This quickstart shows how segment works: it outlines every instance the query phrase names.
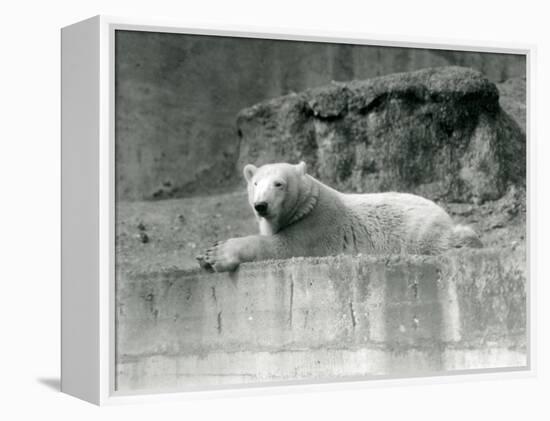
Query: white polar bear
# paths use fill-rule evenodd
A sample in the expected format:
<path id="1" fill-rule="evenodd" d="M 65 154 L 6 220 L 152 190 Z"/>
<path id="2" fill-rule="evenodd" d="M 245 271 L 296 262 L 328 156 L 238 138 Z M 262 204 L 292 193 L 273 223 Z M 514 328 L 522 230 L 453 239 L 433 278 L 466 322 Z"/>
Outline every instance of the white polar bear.
<path id="1" fill-rule="evenodd" d="M 201 256 L 196 257 L 203 268 L 220 272 L 234 270 L 243 262 L 296 257 L 321 256 L 344 254 L 392 254 L 396 253 L 419 254 L 437 254 L 454 247 L 481 247 L 480 240 L 471 228 L 454 224 L 449 215 L 440 207 L 431 201 L 416 195 L 401 193 L 344 194 L 332 189 L 306 173 L 306 164 L 302 162 L 297 165 L 282 163 L 265 165 L 258 168 L 250 164 L 245 166 L 244 175 L 248 183 L 248 197 L 259 224 L 260 235 L 233 238 L 216 243 Z"/>

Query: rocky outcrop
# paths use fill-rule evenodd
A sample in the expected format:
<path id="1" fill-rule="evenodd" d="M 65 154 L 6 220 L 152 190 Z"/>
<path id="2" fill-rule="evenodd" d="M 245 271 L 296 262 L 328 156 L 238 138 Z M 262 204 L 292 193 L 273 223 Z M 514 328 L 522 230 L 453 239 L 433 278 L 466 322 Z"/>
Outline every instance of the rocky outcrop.
<path id="1" fill-rule="evenodd" d="M 478 72 L 471 69 L 458 67 L 442 67 L 330 85 L 273 99 L 243 110 L 238 116 L 237 123 L 240 140 L 239 168 L 247 163 L 262 164 L 269 162 L 306 160 L 312 174 L 334 187 L 344 191 L 371 192 L 392 190 L 413 192 L 437 200 L 477 203 L 502 197 L 511 185 L 525 185 L 525 132 L 499 105 L 499 93 L 495 85 Z"/>

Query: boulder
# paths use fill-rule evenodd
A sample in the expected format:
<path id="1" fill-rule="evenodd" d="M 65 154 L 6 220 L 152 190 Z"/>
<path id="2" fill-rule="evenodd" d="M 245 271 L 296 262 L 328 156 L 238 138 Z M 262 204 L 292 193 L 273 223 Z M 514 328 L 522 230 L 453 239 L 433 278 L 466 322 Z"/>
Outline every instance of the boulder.
<path id="1" fill-rule="evenodd" d="M 343 83 L 337 83 L 288 95 L 263 102 L 241 111 L 236 119 L 240 139 L 239 168 L 250 162 L 259 165 L 270 162 L 306 160 L 311 174 L 339 190 L 351 192 L 405 191 L 423 195 L 434 200 L 478 203 L 503 197 L 510 185 L 525 185 L 525 134 L 516 121 L 500 108 L 498 88 L 480 73 L 468 68 L 448 66 Z"/>

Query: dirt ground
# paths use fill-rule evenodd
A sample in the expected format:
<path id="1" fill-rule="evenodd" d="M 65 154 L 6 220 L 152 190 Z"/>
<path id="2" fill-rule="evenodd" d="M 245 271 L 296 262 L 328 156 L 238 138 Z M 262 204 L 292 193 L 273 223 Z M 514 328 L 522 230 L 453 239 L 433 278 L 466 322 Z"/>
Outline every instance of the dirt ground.
<path id="1" fill-rule="evenodd" d="M 253 234 L 257 232 L 256 222 L 247 201 L 245 189 L 232 193 L 199 197 L 138 202 L 121 202 L 117 203 L 116 228 L 116 246 L 117 272 L 127 274 L 153 272 L 171 269 L 189 270 L 199 268 L 194 257 L 216 240 Z M 484 245 L 491 248 L 508 247 L 525 251 L 526 222 L 525 193 L 523 189 L 511 188 L 505 196 L 499 200 L 477 205 L 452 203 L 448 204 L 440 203 L 449 213 L 457 223 L 468 224 L 478 232 Z"/>

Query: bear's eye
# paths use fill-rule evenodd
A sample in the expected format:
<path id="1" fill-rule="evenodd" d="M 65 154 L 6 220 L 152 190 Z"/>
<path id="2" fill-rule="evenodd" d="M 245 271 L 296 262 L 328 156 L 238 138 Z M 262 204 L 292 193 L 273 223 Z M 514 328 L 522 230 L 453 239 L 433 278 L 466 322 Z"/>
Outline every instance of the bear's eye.
<path id="1" fill-rule="evenodd" d="M 282 187 L 282 183 L 280 182 L 276 182 L 275 181 L 274 186 L 278 188 Z"/>
<path id="2" fill-rule="evenodd" d="M 255 185 L 253 186 L 258 186 L 256 185 L 258 184 L 256 180 L 253 184 Z"/>

